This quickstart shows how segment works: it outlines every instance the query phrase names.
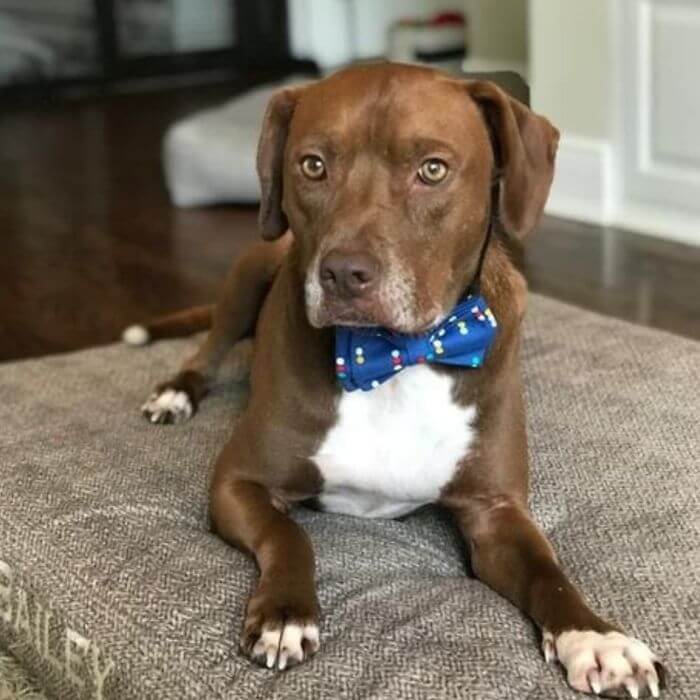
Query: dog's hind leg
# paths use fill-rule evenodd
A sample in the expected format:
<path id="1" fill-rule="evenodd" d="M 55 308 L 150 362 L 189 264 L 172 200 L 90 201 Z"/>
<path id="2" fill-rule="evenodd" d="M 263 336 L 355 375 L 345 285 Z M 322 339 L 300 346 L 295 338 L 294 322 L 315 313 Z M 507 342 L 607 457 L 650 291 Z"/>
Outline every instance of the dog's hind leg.
<path id="1" fill-rule="evenodd" d="M 219 301 L 211 312 L 211 328 L 203 342 L 194 354 L 187 359 L 174 377 L 158 385 L 142 408 L 143 415 L 152 423 L 176 423 L 189 419 L 196 411 L 200 402 L 219 381 L 244 379 L 249 368 L 253 345 L 252 337 L 258 316 L 273 280 L 291 243 L 291 233 L 272 243 L 256 243 L 238 258 L 227 275 Z"/>

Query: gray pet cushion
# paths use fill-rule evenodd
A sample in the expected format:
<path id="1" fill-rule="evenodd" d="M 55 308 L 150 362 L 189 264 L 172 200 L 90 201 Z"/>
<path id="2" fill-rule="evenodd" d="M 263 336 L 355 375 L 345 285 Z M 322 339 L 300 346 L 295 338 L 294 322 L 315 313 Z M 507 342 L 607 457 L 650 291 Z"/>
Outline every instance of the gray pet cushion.
<path id="1" fill-rule="evenodd" d="M 317 552 L 319 593 L 323 611 L 321 652 L 309 663 L 279 675 L 257 667 L 236 653 L 245 604 L 256 577 L 252 561 L 208 532 L 207 485 L 211 464 L 246 396 L 240 385 L 215 394 L 186 426 L 148 426 L 136 409 L 154 383 L 169 374 L 195 342 L 191 339 L 135 350 L 118 346 L 0 366 L 0 646 L 8 649 L 58 698 L 98 697 L 96 679 L 103 675 L 103 698 L 395 698 L 560 699 L 581 697 L 566 688 L 561 669 L 544 664 L 531 623 L 519 612 L 465 572 L 465 552 L 448 518 L 429 507 L 401 521 L 374 521 L 296 510 L 294 515 L 309 531 Z M 598 610 L 648 642 L 665 658 L 672 676 L 666 699 L 697 699 L 700 674 L 698 495 L 700 441 L 698 436 L 700 344 L 605 318 L 535 296 L 528 316 L 523 354 L 531 436 L 533 512 L 552 540 L 566 569 Z"/>

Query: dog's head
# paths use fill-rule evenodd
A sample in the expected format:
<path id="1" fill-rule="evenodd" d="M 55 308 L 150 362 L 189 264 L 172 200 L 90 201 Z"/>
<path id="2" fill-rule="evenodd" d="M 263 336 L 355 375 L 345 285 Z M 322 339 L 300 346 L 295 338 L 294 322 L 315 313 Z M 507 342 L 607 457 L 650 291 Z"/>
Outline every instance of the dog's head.
<path id="1" fill-rule="evenodd" d="M 541 215 L 552 179 L 558 133 L 551 124 L 488 82 L 457 80 L 431 69 L 395 64 L 378 64 L 348 69 L 311 85 L 280 90 L 271 100 L 264 119 L 258 153 L 258 165 L 262 194 L 260 224 L 264 238 L 275 239 L 289 227 L 294 233 L 304 274 L 307 314 L 311 325 L 379 325 L 404 333 L 422 332 L 441 319 L 457 301 L 475 272 L 488 221 L 492 179 L 500 178 L 499 218 L 505 231 L 520 238 L 532 229 Z"/>

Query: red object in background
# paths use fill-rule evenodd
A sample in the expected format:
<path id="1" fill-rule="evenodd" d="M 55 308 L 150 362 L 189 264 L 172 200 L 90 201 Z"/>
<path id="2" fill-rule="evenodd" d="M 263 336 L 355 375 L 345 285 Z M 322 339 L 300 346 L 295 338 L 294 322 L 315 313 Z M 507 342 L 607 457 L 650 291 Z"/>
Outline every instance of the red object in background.
<path id="1" fill-rule="evenodd" d="M 432 26 L 447 25 L 465 25 L 465 19 L 463 14 L 459 12 L 443 12 L 435 15 L 429 20 L 428 24 Z"/>

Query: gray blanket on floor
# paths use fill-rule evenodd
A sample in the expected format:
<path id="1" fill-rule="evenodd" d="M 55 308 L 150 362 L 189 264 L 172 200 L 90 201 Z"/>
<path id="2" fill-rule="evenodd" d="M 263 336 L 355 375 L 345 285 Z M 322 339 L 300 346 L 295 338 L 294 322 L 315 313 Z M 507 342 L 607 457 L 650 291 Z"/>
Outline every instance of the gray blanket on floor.
<path id="1" fill-rule="evenodd" d="M 373 521 L 295 510 L 315 544 L 322 619 L 322 649 L 311 662 L 281 675 L 256 667 L 236 652 L 245 603 L 256 576 L 252 561 L 207 531 L 207 485 L 210 466 L 246 399 L 243 386 L 216 393 L 188 425 L 152 427 L 141 418 L 137 408 L 154 383 L 168 375 L 194 343 L 191 338 L 137 350 L 116 346 L 0 366 L 0 647 L 10 650 L 51 695 L 62 698 L 456 698 L 574 698 L 557 666 L 545 666 L 533 627 L 523 615 L 465 572 L 465 553 L 449 519 L 430 507 L 400 521 Z M 534 295 L 526 324 L 523 360 L 528 403 L 532 470 L 532 511 L 553 542 L 566 569 L 597 610 L 647 642 L 665 659 L 671 675 L 666 698 L 697 698 L 700 684 L 699 557 L 700 403 L 700 344 L 604 318 Z"/>

